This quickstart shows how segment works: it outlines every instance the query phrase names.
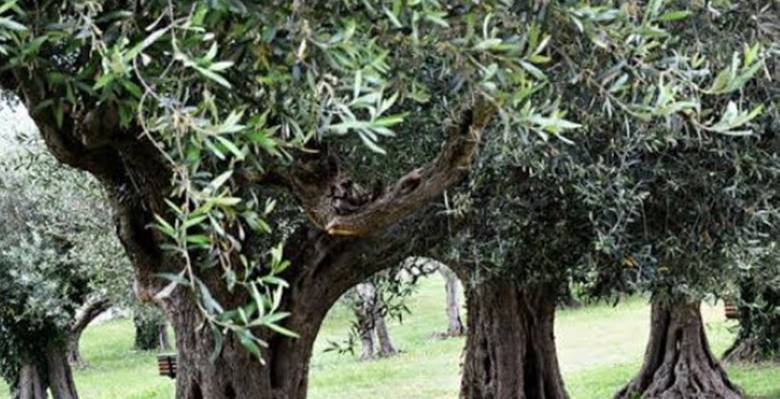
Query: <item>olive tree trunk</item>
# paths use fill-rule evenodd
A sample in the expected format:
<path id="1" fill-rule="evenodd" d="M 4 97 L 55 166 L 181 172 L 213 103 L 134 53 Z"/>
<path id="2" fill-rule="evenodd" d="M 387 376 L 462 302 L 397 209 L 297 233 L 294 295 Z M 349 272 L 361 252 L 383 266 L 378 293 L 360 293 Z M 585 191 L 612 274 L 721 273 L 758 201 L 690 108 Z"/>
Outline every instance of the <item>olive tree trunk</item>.
<path id="1" fill-rule="evenodd" d="M 655 298 L 652 305 L 650 337 L 647 345 L 642 367 L 638 375 L 625 387 L 615 395 L 616 399 L 640 398 L 645 399 L 701 398 L 722 399 L 737 399 L 743 397 L 740 391 L 729 379 L 711 352 L 705 332 L 701 314 L 699 301 L 671 300 Z"/>
<path id="2" fill-rule="evenodd" d="M 456 274 L 448 268 L 442 266 L 439 269 L 445 280 L 446 302 L 446 310 L 448 321 L 448 326 L 446 336 L 452 337 L 461 336 L 466 332 L 460 316 L 459 287 L 460 283 Z"/>
<path id="3" fill-rule="evenodd" d="M 15 398 L 22 399 L 66 399 L 75 399 L 79 398 L 68 359 L 67 350 L 62 340 L 57 340 L 42 344 L 44 349 L 37 355 L 38 361 L 26 361 L 22 362 L 17 378 Z"/>
<path id="4" fill-rule="evenodd" d="M 37 367 L 33 364 L 28 362 L 23 362 L 20 368 L 15 399 L 47 399 L 47 387 L 43 378 Z"/>
<path id="5" fill-rule="evenodd" d="M 292 312 L 284 325 L 301 336 L 294 340 L 259 329 L 255 334 L 269 342 L 264 354 L 265 365 L 253 357 L 230 334 L 213 362 L 209 358 L 214 349 L 212 334 L 203 324 L 191 293 L 186 287 L 171 285 L 160 273 L 180 273 L 182 261 L 163 249 L 167 240 L 162 233 L 150 228 L 155 222 L 155 216 L 171 213 L 165 202 L 171 192 L 172 167 L 139 125 L 120 126 L 118 110 L 107 104 L 98 104 L 86 111 L 64 115 L 64 121 L 57 122 L 55 115 L 39 106 L 49 98 L 32 80 L 19 81 L 19 91 L 37 126 L 50 152 L 61 162 L 92 173 L 105 188 L 113 209 L 117 233 L 133 265 L 139 300 L 156 302 L 164 309 L 176 332 L 178 368 L 176 397 L 180 399 L 262 398 L 267 399 L 305 399 L 309 362 L 315 336 L 328 309 L 346 291 L 378 271 L 392 266 L 415 251 L 426 252 L 444 237 L 446 230 L 442 225 L 430 226 L 438 212 L 429 204 L 438 199 L 445 190 L 462 180 L 475 156 L 483 131 L 495 114 L 495 107 L 482 100 L 469 100 L 460 114 L 460 121 L 445 127 L 446 142 L 435 158 L 379 189 L 370 190 L 354 183 L 349 167 L 326 145 L 318 153 L 302 156 L 290 165 L 260 176 L 250 173 L 235 177 L 235 181 L 250 191 L 256 186 L 286 190 L 304 210 L 310 222 L 299 228 L 285 244 L 285 258 L 293 264 L 281 277 L 290 284 L 282 300 L 280 311 Z M 235 308 L 249 302 L 251 298 L 228 292 L 220 271 L 197 270 L 198 277 L 221 304 Z M 256 238 L 250 231 L 241 246 L 250 253 Z"/>
<path id="6" fill-rule="evenodd" d="M 178 287 L 165 308 L 176 333 L 177 363 L 177 399 L 228 399 L 233 398 L 306 399 L 308 385 L 309 365 L 315 339 L 327 312 L 343 294 L 375 273 L 399 262 L 419 245 L 423 248 L 431 244 L 425 241 L 408 240 L 406 227 L 420 225 L 420 220 L 411 220 L 373 239 L 355 239 L 330 236 L 322 232 L 306 229 L 298 233 L 285 244 L 285 256 L 294 266 L 289 268 L 283 276 L 290 286 L 283 296 L 279 310 L 290 312 L 290 316 L 284 322 L 285 327 L 298 334 L 299 338 L 289 338 L 262 329 L 254 333 L 268 342 L 268 347 L 262 350 L 264 365 L 243 348 L 235 336 L 227 336 L 221 351 L 213 363 L 209 358 L 215 352 L 212 332 L 207 328 L 198 328 L 202 321 L 187 291 Z M 201 277 L 218 300 L 222 300 L 227 293 L 219 275 L 215 274 L 212 278 Z M 366 263 L 365 259 L 382 259 Z M 362 267 L 347 267 L 358 263 Z"/>
<path id="7" fill-rule="evenodd" d="M 364 282 L 359 284 L 355 287 L 356 303 L 353 304 L 354 308 L 354 312 L 357 319 L 357 326 L 361 341 L 361 360 L 367 360 L 372 359 L 377 356 L 382 357 L 388 357 L 398 353 L 392 342 L 385 318 L 382 312 L 384 304 L 380 296 L 377 292 L 375 284 L 371 282 Z"/>
<path id="8" fill-rule="evenodd" d="M 502 280 L 492 280 L 479 283 L 467 289 L 468 327 L 461 390 L 461 399 L 568 399 L 559 369 L 554 334 L 555 290 L 545 286 L 522 287 L 510 281 Z"/>
<path id="9" fill-rule="evenodd" d="M 374 328 L 379 346 L 379 351 L 378 353 L 380 357 L 389 357 L 398 353 L 398 351 L 393 344 L 385 318 L 380 312 L 376 312 L 374 316 Z"/>
<path id="10" fill-rule="evenodd" d="M 78 395 L 66 351 L 58 346 L 51 346 L 46 353 L 46 363 L 48 371 L 48 383 L 53 399 L 78 399 Z"/>

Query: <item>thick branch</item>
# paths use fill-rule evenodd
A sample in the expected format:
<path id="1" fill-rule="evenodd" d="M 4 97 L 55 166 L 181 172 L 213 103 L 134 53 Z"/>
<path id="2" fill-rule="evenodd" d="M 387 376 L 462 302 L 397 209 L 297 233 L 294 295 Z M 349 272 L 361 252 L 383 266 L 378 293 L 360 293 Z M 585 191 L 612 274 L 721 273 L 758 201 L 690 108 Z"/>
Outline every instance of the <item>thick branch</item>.
<path id="1" fill-rule="evenodd" d="M 337 160 L 331 157 L 302 165 L 292 173 L 280 175 L 282 179 L 299 199 L 310 218 L 317 226 L 331 235 L 346 236 L 365 236 L 384 229 L 408 216 L 434 198 L 440 195 L 449 187 L 461 179 L 468 170 L 477 150 L 483 131 L 493 118 L 496 108 L 484 101 L 479 101 L 470 108 L 464 111 L 460 123 L 449 128 L 447 142 L 436 159 L 424 166 L 411 171 L 378 196 L 361 190 L 344 171 L 340 170 Z"/>
<path id="2" fill-rule="evenodd" d="M 83 307 L 79 309 L 76 315 L 75 320 L 70 329 L 71 333 L 79 334 L 96 318 L 101 314 L 109 309 L 111 306 L 110 302 L 106 299 L 97 299 L 88 303 Z"/>

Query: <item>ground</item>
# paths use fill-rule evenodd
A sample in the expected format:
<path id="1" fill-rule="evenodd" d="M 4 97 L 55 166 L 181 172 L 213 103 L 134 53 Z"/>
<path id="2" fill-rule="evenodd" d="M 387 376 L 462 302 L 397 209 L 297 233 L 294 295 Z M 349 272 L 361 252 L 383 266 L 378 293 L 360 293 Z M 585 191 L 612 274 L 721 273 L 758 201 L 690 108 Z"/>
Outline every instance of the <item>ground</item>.
<path id="1" fill-rule="evenodd" d="M 439 340 L 432 338 L 433 333 L 447 329 L 442 278 L 435 275 L 423 281 L 411 304 L 412 314 L 406 317 L 402 325 L 392 323 L 391 332 L 402 354 L 392 359 L 361 362 L 354 356 L 323 352 L 330 340 L 342 340 L 345 336 L 352 315 L 349 310 L 338 306 L 331 311 L 318 341 L 311 369 L 312 377 L 309 397 L 313 399 L 355 399 L 369 397 L 435 399 L 457 399 L 459 380 L 458 374 L 463 339 Z M 635 297 L 615 307 L 606 304 L 558 312 L 556 330 L 560 361 L 568 389 L 573 399 L 602 399 L 611 397 L 639 368 L 649 325 L 649 306 L 645 300 Z M 88 328 L 82 342 L 83 353 L 92 368 L 76 372 L 76 380 L 82 399 L 173 399 L 173 383 L 169 379 L 157 376 L 155 354 L 131 352 L 133 333 L 132 320 L 117 320 Z M 729 367 L 729 374 L 754 399 L 780 399 L 780 367 Z M 721 354 L 733 339 L 735 322 L 725 322 L 721 306 L 705 306 L 704 313 L 709 338 L 716 353 Z M 8 399 L 7 388 L 0 381 L 0 399 Z"/>

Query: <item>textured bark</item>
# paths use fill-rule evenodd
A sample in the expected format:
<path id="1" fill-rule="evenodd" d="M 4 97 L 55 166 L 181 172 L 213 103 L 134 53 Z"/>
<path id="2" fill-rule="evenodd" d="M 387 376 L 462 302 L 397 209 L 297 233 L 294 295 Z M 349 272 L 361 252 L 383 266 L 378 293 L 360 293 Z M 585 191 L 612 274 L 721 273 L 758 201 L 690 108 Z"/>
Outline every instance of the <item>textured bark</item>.
<path id="1" fill-rule="evenodd" d="M 71 368 L 68 361 L 66 352 L 57 346 L 51 346 L 46 353 L 46 359 L 48 374 L 48 383 L 53 399 L 78 399 L 78 395 L 73 377 Z"/>
<path id="2" fill-rule="evenodd" d="M 290 312 L 291 316 L 285 320 L 285 326 L 298 334 L 299 338 L 293 339 L 271 334 L 263 329 L 255 333 L 270 344 L 263 351 L 264 366 L 248 353 L 233 336 L 227 337 L 222 351 L 213 363 L 208 359 L 214 348 L 212 334 L 209 330 L 196 328 L 201 322 L 199 314 L 188 297 L 188 291 L 177 289 L 171 297 L 173 301 L 167 308 L 168 315 L 176 331 L 178 372 L 177 379 L 177 399 L 267 398 L 272 399 L 305 399 L 308 385 L 309 363 L 317 333 L 329 309 L 347 290 L 364 281 L 375 273 L 399 262 L 411 252 L 430 246 L 432 241 L 420 241 L 410 238 L 418 235 L 406 229 L 423 225 L 419 219 L 406 221 L 377 237 L 357 239 L 331 236 L 321 231 L 308 229 L 304 239 L 291 238 L 285 246 L 285 256 L 293 265 L 284 277 L 291 286 L 282 298 L 281 310 Z M 215 274 L 211 279 L 202 278 L 218 300 L 224 300 L 225 290 L 219 276 Z M 368 258 L 382 261 L 366 262 Z M 431 235 L 431 240 L 441 239 Z"/>
<path id="3" fill-rule="evenodd" d="M 440 267 L 440 272 L 445 279 L 446 303 L 446 310 L 448 321 L 448 328 L 445 336 L 453 337 L 460 336 L 465 333 L 465 328 L 461 320 L 460 314 L 459 291 L 459 280 L 456 274 L 446 267 Z"/>
<path id="4" fill-rule="evenodd" d="M 555 295 L 551 295 L 555 290 L 545 286 L 521 287 L 511 281 L 493 280 L 479 283 L 467 289 L 468 329 L 461 390 L 461 399 L 568 399 L 559 369 L 554 336 Z"/>
<path id="5" fill-rule="evenodd" d="M 67 346 L 67 355 L 68 361 L 72 366 L 85 369 L 88 365 L 81 356 L 80 349 L 80 340 L 83 332 L 93 320 L 110 308 L 110 303 L 106 300 L 95 300 L 88 303 L 77 312 L 75 320 L 70 329 Z"/>
<path id="6" fill-rule="evenodd" d="M 379 350 L 378 355 L 381 357 L 389 357 L 398 353 L 398 351 L 393 344 L 384 316 L 378 312 L 374 315 L 374 329 L 379 345 Z"/>
<path id="7" fill-rule="evenodd" d="M 361 360 L 368 360 L 377 357 L 388 357 L 397 354 L 397 350 L 394 346 L 382 311 L 384 304 L 381 298 L 376 291 L 376 286 L 371 282 L 364 282 L 357 285 L 354 292 L 357 296 L 354 308 L 354 312 L 358 322 L 358 330 L 361 340 Z"/>
<path id="8" fill-rule="evenodd" d="M 15 397 L 19 399 L 47 399 L 46 389 L 47 388 L 43 379 L 37 367 L 30 363 L 23 363 L 20 368 L 18 385 L 17 390 L 18 394 Z"/>
<path id="9" fill-rule="evenodd" d="M 447 142 L 434 160 L 409 172 L 387 187 L 379 187 L 369 191 L 359 186 L 348 172 L 341 167 L 341 162 L 336 154 L 329 154 L 325 148 L 322 152 L 328 156 L 318 156 L 313 160 L 302 159 L 293 170 L 278 171 L 267 176 L 249 178 L 256 181 L 276 180 L 288 187 L 301 202 L 311 221 L 317 226 L 331 235 L 348 236 L 367 236 L 382 230 L 411 215 L 426 204 L 440 196 L 442 192 L 462 179 L 469 169 L 476 153 L 484 130 L 491 122 L 496 113 L 495 107 L 482 98 L 471 104 L 460 113 L 460 120 L 447 128 Z"/>
<path id="10" fill-rule="evenodd" d="M 681 300 L 670 301 L 657 298 L 652 303 L 651 330 L 642 368 L 637 376 L 625 387 L 615 395 L 616 399 L 640 398 L 645 399 L 681 399 L 685 398 L 736 399 L 743 397 L 739 389 L 731 383 L 726 374 L 712 354 L 706 336 L 700 310 L 700 303 Z"/>
<path id="11" fill-rule="evenodd" d="M 376 346 L 375 337 L 376 339 L 372 310 L 370 306 L 366 306 L 365 302 L 362 301 L 364 295 L 360 294 L 357 296 L 362 300 L 355 307 L 354 311 L 357 321 L 357 326 L 361 341 L 361 360 L 368 360 L 373 358 L 374 356 Z M 361 284 L 359 284 L 357 290 L 360 291 Z"/>

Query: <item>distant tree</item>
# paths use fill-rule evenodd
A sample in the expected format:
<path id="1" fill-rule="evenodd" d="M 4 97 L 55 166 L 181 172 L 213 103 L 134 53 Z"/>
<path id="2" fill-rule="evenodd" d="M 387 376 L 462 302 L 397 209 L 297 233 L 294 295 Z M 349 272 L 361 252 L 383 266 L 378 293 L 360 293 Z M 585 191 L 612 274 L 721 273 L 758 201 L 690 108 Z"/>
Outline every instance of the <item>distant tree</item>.
<path id="1" fill-rule="evenodd" d="M 367 360 L 379 357 L 388 357 L 397 354 L 398 350 L 392 342 L 391 336 L 387 324 L 388 319 L 403 322 L 403 318 L 411 312 L 406 303 L 416 291 L 417 284 L 420 278 L 429 275 L 437 270 L 436 266 L 430 259 L 416 257 L 404 260 L 399 266 L 379 273 L 349 290 L 342 298 L 343 302 L 355 314 L 355 319 L 352 323 L 347 338 L 341 342 L 331 342 L 326 351 L 335 351 L 339 353 L 354 353 L 359 341 L 361 346 L 361 360 Z"/>
<path id="2" fill-rule="evenodd" d="M 445 281 L 446 307 L 446 311 L 448 323 L 447 329 L 443 336 L 446 337 L 457 337 L 465 334 L 466 329 L 461 319 L 460 313 L 461 309 L 460 300 L 460 281 L 456 273 L 454 272 L 444 264 L 440 264 L 438 269 Z"/>
<path id="3" fill-rule="evenodd" d="M 745 258 L 739 259 L 738 268 L 739 272 L 736 281 L 736 295 L 730 298 L 736 304 L 738 311 L 739 329 L 735 341 L 723 356 L 723 362 L 750 362 L 773 361 L 780 362 L 780 264 L 778 260 L 777 247 L 772 249 L 750 254 Z"/>
<path id="4" fill-rule="evenodd" d="M 0 226 L 0 326 L 0 371 L 10 386 L 14 399 L 44 399 L 49 391 L 56 398 L 78 398 L 70 365 L 85 366 L 77 347 L 83 329 L 100 313 L 106 309 L 118 287 L 129 290 L 129 266 L 120 249 L 118 241 L 108 232 L 109 220 L 95 183 L 81 173 L 58 170 L 52 158 L 43 153 L 39 142 L 35 151 L 0 161 L 0 213 L 4 222 Z M 123 275 L 125 280 L 116 280 L 108 275 Z"/>
<path id="5" fill-rule="evenodd" d="M 135 349 L 147 351 L 150 350 L 171 350 L 171 345 L 167 330 L 168 324 L 162 310 L 153 305 L 149 305 L 137 304 L 133 310 L 133 321 L 135 328 L 135 332 L 134 345 Z"/>

